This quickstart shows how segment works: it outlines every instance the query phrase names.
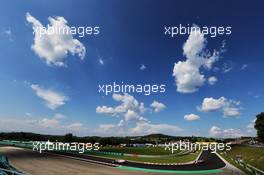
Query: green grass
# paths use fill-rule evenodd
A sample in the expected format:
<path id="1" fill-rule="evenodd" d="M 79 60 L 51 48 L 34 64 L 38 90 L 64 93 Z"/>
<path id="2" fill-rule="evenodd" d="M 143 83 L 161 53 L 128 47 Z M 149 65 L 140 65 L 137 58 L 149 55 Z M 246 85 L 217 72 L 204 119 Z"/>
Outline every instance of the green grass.
<path id="1" fill-rule="evenodd" d="M 221 154 L 222 157 L 231 164 L 235 166 L 236 167 L 241 170 L 248 175 L 255 175 L 253 173 L 249 171 L 245 168 L 236 163 L 234 159 L 232 160 L 231 158 L 224 154 Z"/>
<path id="2" fill-rule="evenodd" d="M 121 159 L 133 161 L 143 162 L 160 163 L 184 163 L 189 162 L 195 160 L 199 153 L 199 151 L 194 152 L 196 153 L 191 153 L 187 155 L 175 156 L 170 156 L 154 158 L 143 157 L 131 156 L 133 157 L 128 156 L 114 155 L 97 155 L 95 156 L 110 158 L 117 159 Z"/>
<path id="3" fill-rule="evenodd" d="M 245 162 L 246 163 L 256 167 L 257 168 L 261 170 L 264 170 L 264 148 L 251 147 L 247 146 L 233 146 L 231 150 L 227 152 L 227 156 L 232 158 L 235 159 L 237 155 L 243 156 L 242 157 L 242 158 Z"/>
<path id="4" fill-rule="evenodd" d="M 150 155 L 167 155 L 171 154 L 171 151 L 167 150 L 166 151 L 164 147 L 102 147 L 101 146 L 100 151 L 109 152 L 124 153 L 129 154 L 133 154 Z M 179 153 L 180 151 L 178 150 L 176 151 L 173 152 L 175 153 Z"/>

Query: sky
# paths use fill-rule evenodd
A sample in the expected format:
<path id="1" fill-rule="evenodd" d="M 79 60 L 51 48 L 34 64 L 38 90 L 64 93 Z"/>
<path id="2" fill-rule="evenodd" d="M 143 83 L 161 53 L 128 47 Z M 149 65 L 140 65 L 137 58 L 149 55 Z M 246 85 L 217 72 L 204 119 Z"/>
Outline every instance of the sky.
<path id="1" fill-rule="evenodd" d="M 70 132 L 79 136 L 95 135 L 104 136 L 113 136 L 142 135 L 156 133 L 184 136 L 228 137 L 255 136 L 254 123 L 255 117 L 258 113 L 263 112 L 264 100 L 264 91 L 263 87 L 264 77 L 263 61 L 264 40 L 263 29 L 264 25 L 262 8 L 264 4 L 260 1 L 238 2 L 227 0 L 212 4 L 209 0 L 199 2 L 191 1 L 112 0 L 107 1 L 101 0 L 35 1 L 31 0 L 25 1 L 11 0 L 0 2 L 0 132 L 16 131 L 33 132 L 45 134 L 65 134 Z M 217 26 L 230 27 L 231 34 L 217 35 L 215 38 L 201 32 L 193 32 L 172 37 L 165 34 L 165 27 L 178 26 L 187 26 L 208 27 Z M 99 91 L 99 86 L 112 84 L 141 85 L 165 85 L 165 92 L 147 94 L 134 92 L 111 92 L 107 95 Z M 34 30 L 39 27 L 47 27 L 48 23 L 51 26 L 62 27 L 81 26 L 94 28 L 92 33 L 83 37 L 72 34 L 63 35 L 53 34 L 40 35 Z M 95 27 L 100 31 L 96 32 Z"/>

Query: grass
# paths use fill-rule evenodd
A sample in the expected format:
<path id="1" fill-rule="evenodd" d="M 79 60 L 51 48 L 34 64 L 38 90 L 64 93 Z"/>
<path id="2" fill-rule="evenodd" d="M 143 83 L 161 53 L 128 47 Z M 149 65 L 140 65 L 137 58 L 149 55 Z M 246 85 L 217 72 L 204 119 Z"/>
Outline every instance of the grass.
<path id="1" fill-rule="evenodd" d="M 166 151 L 164 147 L 102 147 L 101 146 L 100 151 L 109 152 L 121 153 L 132 154 L 150 155 L 167 155 L 171 154 L 171 151 L 167 150 Z M 174 153 L 179 153 L 180 151 L 178 150 Z"/>
<path id="2" fill-rule="evenodd" d="M 249 171 L 245 168 L 236 163 L 234 159 L 232 160 L 231 158 L 224 154 L 221 154 L 222 157 L 231 164 L 241 170 L 248 175 L 255 175 L 253 173 Z"/>
<path id="3" fill-rule="evenodd" d="M 199 153 L 199 151 L 194 152 L 196 153 L 191 153 L 186 155 L 176 156 L 169 156 L 153 158 L 145 157 L 130 156 L 114 155 L 107 155 L 109 154 L 103 155 L 97 155 L 97 156 L 116 159 L 121 159 L 133 161 L 142 162 L 159 163 L 184 163 L 189 162 L 195 160 Z"/>
<path id="4" fill-rule="evenodd" d="M 235 159 L 237 155 L 243 156 L 241 158 L 243 159 L 245 163 L 249 164 L 261 170 L 264 170 L 264 148 L 255 147 L 243 146 L 233 146 L 231 150 L 227 152 L 227 156 L 232 158 Z"/>

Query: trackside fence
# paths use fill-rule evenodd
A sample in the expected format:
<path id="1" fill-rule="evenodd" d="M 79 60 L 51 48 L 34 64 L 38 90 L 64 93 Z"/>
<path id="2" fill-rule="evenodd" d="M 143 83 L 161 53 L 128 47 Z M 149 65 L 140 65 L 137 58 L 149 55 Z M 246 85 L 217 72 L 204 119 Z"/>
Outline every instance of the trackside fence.
<path id="1" fill-rule="evenodd" d="M 235 160 L 232 158 L 230 159 L 236 162 L 236 163 L 242 167 L 246 169 L 250 172 L 256 175 L 264 175 L 264 171 L 261 170 L 251 165 L 244 162 L 245 161 L 235 159 Z"/>

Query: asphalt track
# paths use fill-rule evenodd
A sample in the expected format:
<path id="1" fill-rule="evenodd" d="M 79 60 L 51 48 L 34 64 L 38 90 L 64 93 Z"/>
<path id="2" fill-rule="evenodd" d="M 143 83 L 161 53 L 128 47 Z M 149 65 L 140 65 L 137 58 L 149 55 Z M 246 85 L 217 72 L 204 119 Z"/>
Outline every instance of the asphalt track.
<path id="1" fill-rule="evenodd" d="M 158 165 L 146 164 L 128 161 L 124 164 L 119 164 L 128 167 L 129 167 L 154 170 L 166 170 L 187 171 L 195 171 L 208 170 L 212 170 L 219 169 L 225 167 L 225 163 L 215 154 L 210 152 L 211 151 L 203 151 L 199 158 L 200 160 L 203 159 L 205 163 L 197 164 L 173 165 Z M 89 161 L 93 161 L 93 163 L 103 164 L 105 165 L 114 166 L 116 166 L 112 164 L 113 159 L 98 157 L 81 154 L 77 154 L 69 153 L 63 152 L 65 153 L 52 153 L 54 157 L 56 154 L 69 157 L 74 158 L 81 158 L 81 160 L 89 162 Z M 26 157 L 25 153 L 18 151 L 17 151 L 13 153 L 10 153 L 6 156 L 11 157 L 16 157 L 16 159 L 22 159 Z M 30 157 L 34 157 L 38 158 L 48 156 L 49 153 L 42 153 L 40 156 L 39 153 L 28 150 L 27 152 L 31 154 Z"/>
<path id="2" fill-rule="evenodd" d="M 219 169 L 225 167 L 226 164 L 215 154 L 210 152 L 211 151 L 203 151 L 200 157 L 199 156 L 199 160 L 203 159 L 204 161 L 204 163 L 199 164 L 195 164 L 175 165 L 162 165 L 146 164 L 128 161 L 124 164 L 119 164 L 125 166 L 139 168 L 150 169 L 169 170 L 206 170 Z M 62 152 L 63 155 L 76 157 L 88 160 L 92 160 L 94 161 L 107 163 L 111 164 L 113 160 L 113 159 L 98 157 L 81 154 L 63 153 Z"/>

